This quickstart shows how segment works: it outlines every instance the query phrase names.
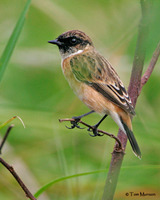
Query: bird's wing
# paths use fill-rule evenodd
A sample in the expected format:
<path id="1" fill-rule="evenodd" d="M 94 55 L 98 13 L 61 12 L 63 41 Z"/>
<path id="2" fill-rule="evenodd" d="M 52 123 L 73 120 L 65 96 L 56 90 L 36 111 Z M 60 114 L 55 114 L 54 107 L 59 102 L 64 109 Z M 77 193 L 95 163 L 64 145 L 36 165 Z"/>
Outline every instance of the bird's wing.
<path id="1" fill-rule="evenodd" d="M 71 68 L 74 75 L 77 80 L 85 83 L 96 90 L 106 98 L 114 103 L 132 115 L 136 114 L 135 113 L 131 100 L 126 91 L 125 87 L 124 87 L 122 82 L 115 71 L 112 67 L 110 63 L 102 56 L 96 52 L 92 51 L 93 52 L 86 52 L 72 57 L 70 61 Z"/>

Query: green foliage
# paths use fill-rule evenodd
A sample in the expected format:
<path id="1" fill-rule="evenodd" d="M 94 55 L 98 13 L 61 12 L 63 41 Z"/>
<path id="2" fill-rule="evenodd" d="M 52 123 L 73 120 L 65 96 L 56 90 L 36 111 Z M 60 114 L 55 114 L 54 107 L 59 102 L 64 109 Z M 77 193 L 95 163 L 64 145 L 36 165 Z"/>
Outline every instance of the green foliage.
<path id="1" fill-rule="evenodd" d="M 22 13 L 18 21 L 8 42 L 2 55 L 0 59 L 0 82 L 2 78 L 5 70 L 12 54 L 18 39 L 20 35 L 21 31 L 23 27 L 26 16 L 26 14 L 28 10 L 29 6 L 31 2 L 31 0 L 28 0 Z"/>
<path id="2" fill-rule="evenodd" d="M 52 181 L 48 183 L 41 188 L 36 192 L 34 196 L 37 198 L 38 197 L 50 187 L 54 185 L 55 183 L 69 179 L 77 177 L 89 175 L 94 174 L 105 172 L 106 172 L 106 168 L 105 170 L 100 170 L 91 172 L 81 173 L 69 176 L 62 177 Z"/>
<path id="3" fill-rule="evenodd" d="M 54 180 L 48 183 L 42 187 L 36 192 L 34 196 L 37 198 L 38 197 L 49 188 L 53 186 L 57 183 L 63 181 L 73 178 L 85 176 L 99 173 L 105 173 L 105 175 L 108 171 L 108 167 L 107 169 L 105 169 L 89 172 L 84 173 L 80 173 L 73 175 L 62 177 Z M 158 170 L 160 169 L 160 165 L 148 165 L 144 166 L 132 166 L 122 167 L 121 170 L 141 170 L 143 167 L 143 170 Z"/>

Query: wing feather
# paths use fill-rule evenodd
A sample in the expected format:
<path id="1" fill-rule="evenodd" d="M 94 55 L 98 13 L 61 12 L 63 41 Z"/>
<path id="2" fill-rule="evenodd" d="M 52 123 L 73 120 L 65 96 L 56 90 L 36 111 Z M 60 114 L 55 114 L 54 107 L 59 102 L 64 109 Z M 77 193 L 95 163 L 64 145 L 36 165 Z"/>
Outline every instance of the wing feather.
<path id="1" fill-rule="evenodd" d="M 72 70 L 72 71 L 74 75 L 77 80 L 85 83 L 96 90 L 106 98 L 108 99 L 132 115 L 136 114 L 135 113 L 131 100 L 123 84 L 118 75 L 109 62 L 102 56 L 93 50 L 92 52 L 87 52 L 75 56 L 71 58 L 70 63 Z"/>

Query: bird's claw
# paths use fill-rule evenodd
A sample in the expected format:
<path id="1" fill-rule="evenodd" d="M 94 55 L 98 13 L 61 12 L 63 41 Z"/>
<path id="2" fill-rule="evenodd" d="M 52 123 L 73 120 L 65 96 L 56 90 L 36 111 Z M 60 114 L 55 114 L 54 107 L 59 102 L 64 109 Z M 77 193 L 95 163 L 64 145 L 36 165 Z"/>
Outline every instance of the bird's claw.
<path id="1" fill-rule="evenodd" d="M 74 119 L 74 121 L 70 121 L 71 125 L 71 127 L 66 126 L 66 128 L 71 129 L 75 128 L 75 127 L 80 129 L 84 129 L 85 128 L 81 128 L 78 124 L 78 123 L 80 120 L 80 118 L 73 117 L 72 119 Z"/>
<path id="2" fill-rule="evenodd" d="M 89 133 L 90 136 L 93 137 L 99 136 L 103 136 L 105 134 L 101 134 L 97 131 L 97 127 L 92 126 L 92 128 L 88 128 L 88 132 L 92 132 L 94 134 Z"/>

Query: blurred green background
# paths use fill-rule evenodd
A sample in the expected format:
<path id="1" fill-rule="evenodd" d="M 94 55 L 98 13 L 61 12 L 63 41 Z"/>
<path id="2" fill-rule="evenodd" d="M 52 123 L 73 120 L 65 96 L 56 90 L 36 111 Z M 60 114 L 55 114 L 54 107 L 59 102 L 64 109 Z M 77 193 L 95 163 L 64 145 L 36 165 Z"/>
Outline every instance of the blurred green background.
<path id="1" fill-rule="evenodd" d="M 2 154 L 3 158 L 15 167 L 17 172 L 32 192 L 34 193 L 43 185 L 54 179 L 69 175 L 103 169 L 110 166 L 109 165 L 114 144 L 114 140 L 106 137 L 100 137 L 92 138 L 87 134 L 87 130 L 69 130 L 65 128 L 65 123 L 60 124 L 57 119 L 79 115 L 89 111 L 89 110 L 73 93 L 62 74 L 60 66 L 60 57 L 58 49 L 54 46 L 47 43 L 48 40 L 54 39 L 63 32 L 74 29 L 78 29 L 87 33 L 92 39 L 98 51 L 108 59 L 113 65 L 126 86 L 128 85 L 133 61 L 137 35 L 137 29 L 141 14 L 140 4 L 139 0 L 130 1 L 126 0 L 83 0 L 79 1 L 71 0 L 33 0 L 26 18 L 25 24 L 2 81 L 0 84 L 0 119 L 1 123 L 16 115 L 21 116 L 26 126 L 25 130 L 17 119 L 14 121 L 15 127 L 12 131 L 9 137 Z M 160 183 L 159 157 L 160 147 L 159 143 L 160 137 L 159 133 L 160 127 L 160 92 L 159 92 L 160 80 L 159 61 L 150 79 L 143 89 L 136 106 L 136 115 L 133 120 L 133 128 L 142 152 L 142 160 L 137 159 L 132 152 L 130 145 L 127 146 L 126 153 L 120 175 L 115 197 L 116 200 L 127 199 L 126 192 L 148 192 L 155 193 L 156 197 L 148 199 L 160 199 L 158 191 Z M 96 200 L 101 199 L 107 173 L 108 172 L 80 177 L 58 183 L 46 191 L 39 199 L 48 200 L 53 199 L 64 200 L 62 199 L 75 200 Z M 0 56 L 6 45 L 15 25 L 26 2 L 23 0 L 0 0 Z M 0 165 L 0 199 L 7 200 L 17 200 L 24 199 L 25 197 L 18 184 L 4 167 Z M 160 1 L 156 0 L 153 6 L 153 12 L 151 12 L 151 22 L 146 56 L 145 69 L 147 68 L 153 52 L 160 38 Z M 109 116 L 103 123 L 100 128 L 109 132 L 117 134 L 118 128 Z M 101 118 L 97 114 L 93 114 L 84 120 L 90 124 L 94 124 Z M 1 131 L 1 135 L 5 134 L 6 127 Z"/>

